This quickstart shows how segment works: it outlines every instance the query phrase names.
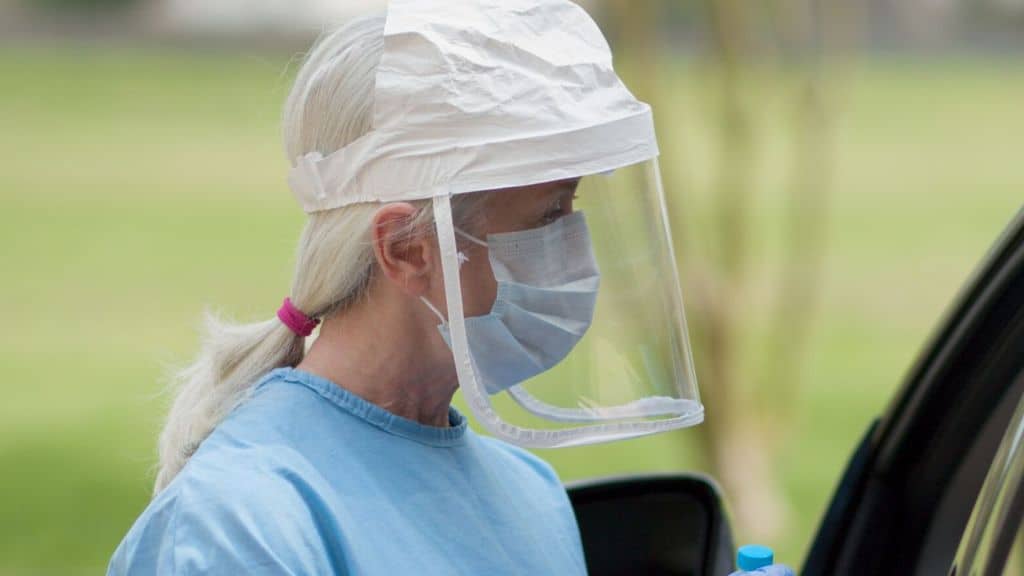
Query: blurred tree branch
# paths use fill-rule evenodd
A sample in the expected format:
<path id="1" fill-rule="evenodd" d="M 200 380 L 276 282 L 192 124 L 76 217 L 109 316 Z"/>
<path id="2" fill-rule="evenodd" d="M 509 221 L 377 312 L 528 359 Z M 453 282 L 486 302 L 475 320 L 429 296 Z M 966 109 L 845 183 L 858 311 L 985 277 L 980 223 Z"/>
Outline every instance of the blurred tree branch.
<path id="1" fill-rule="evenodd" d="M 774 463 L 799 388 L 801 368 L 807 351 L 820 284 L 834 149 L 833 140 L 834 92 L 830 86 L 833 58 L 850 39 L 846 34 L 858 18 L 839 0 L 777 0 L 763 5 L 739 0 L 699 0 L 710 30 L 717 115 L 715 156 L 707 226 L 700 226 L 691 183 L 686 181 L 686 157 L 678 127 L 660 124 L 662 163 L 670 212 L 676 220 L 675 232 L 688 298 L 688 311 L 707 416 L 706 424 L 698 430 L 702 456 L 727 490 L 740 523 L 752 537 L 771 538 L 784 528 L 788 516 Z M 742 368 L 755 356 L 742 346 L 751 330 L 745 311 L 751 286 L 751 260 L 755 252 L 751 232 L 756 211 L 758 120 L 764 118 L 765 83 L 754 76 L 770 66 L 792 96 L 786 97 L 791 159 L 784 204 L 782 261 L 773 270 L 775 291 L 766 338 L 753 342 L 764 349 L 758 371 Z M 667 106 L 679 106 L 665 77 L 664 47 L 658 44 L 658 30 L 667 2 L 611 0 L 608 6 L 620 36 L 619 53 L 628 63 L 628 84 L 664 118 Z M 697 242 L 693 230 L 707 230 L 708 241 Z M 743 379 L 752 379 L 753 387 L 741 385 Z"/>

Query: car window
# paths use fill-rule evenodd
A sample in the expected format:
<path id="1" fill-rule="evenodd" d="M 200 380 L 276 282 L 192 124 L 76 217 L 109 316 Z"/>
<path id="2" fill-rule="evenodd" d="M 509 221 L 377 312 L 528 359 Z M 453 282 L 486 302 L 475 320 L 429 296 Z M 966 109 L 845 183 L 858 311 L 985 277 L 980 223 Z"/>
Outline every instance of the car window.
<path id="1" fill-rule="evenodd" d="M 922 548 L 918 563 L 912 573 L 916 576 L 930 576 L 947 573 L 981 493 L 982 488 L 997 457 L 998 451 L 1012 424 L 1019 402 L 1024 402 L 1024 373 L 1012 379 L 1013 383 L 1003 394 L 985 420 L 984 424 L 974 432 L 968 449 L 949 470 L 950 479 L 943 495 L 937 503 L 931 526 Z"/>
<path id="2" fill-rule="evenodd" d="M 1002 573 L 1005 576 L 1024 576 L 1024 531 L 1019 527 L 1005 567 Z"/>
<path id="3" fill-rule="evenodd" d="M 1024 398 L 1018 404 L 987 475 L 960 543 L 954 563 L 948 574 L 953 575 L 977 575 L 1022 574 L 1021 522 L 1024 517 Z"/>

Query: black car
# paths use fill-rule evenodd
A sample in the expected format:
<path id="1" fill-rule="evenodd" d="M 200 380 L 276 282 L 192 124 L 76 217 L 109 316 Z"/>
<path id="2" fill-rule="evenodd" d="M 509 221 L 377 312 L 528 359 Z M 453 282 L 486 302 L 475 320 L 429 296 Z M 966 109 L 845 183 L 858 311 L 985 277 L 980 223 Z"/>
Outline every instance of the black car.
<path id="1" fill-rule="evenodd" d="M 867 424 L 864 438 L 853 454 L 820 525 L 801 572 L 802 576 L 1003 574 L 1024 515 L 1024 221 L 1023 209 L 1003 234 L 948 313 L 883 416 Z M 711 479 L 695 475 L 626 476 L 580 482 L 568 486 L 579 523 L 589 568 L 593 575 L 657 574 L 722 576 L 733 570 L 734 547 L 718 489 Z"/>

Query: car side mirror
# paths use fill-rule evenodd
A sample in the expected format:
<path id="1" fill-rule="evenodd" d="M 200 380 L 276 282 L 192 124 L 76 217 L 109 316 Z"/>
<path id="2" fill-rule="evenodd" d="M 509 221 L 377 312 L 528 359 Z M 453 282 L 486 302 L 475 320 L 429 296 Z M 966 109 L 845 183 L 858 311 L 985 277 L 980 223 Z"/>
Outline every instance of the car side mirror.
<path id="1" fill-rule="evenodd" d="M 589 574 L 593 576 L 650 575 L 706 576 L 723 576 L 732 572 L 734 548 L 728 520 L 724 513 L 720 491 L 711 478 L 693 474 L 622 476 L 568 483 L 567 488 L 578 521 Z"/>

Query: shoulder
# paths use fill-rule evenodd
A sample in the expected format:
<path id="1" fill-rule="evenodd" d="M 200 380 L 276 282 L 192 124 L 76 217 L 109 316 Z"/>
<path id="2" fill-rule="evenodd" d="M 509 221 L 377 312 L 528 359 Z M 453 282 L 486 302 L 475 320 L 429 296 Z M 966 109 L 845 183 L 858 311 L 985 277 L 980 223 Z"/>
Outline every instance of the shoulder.
<path id="1" fill-rule="evenodd" d="M 585 563 L 580 534 L 575 514 L 567 492 L 555 469 L 543 459 L 524 449 L 490 437 L 477 436 L 481 444 L 494 452 L 499 460 L 502 476 L 512 476 L 511 481 L 528 496 L 518 500 L 516 505 L 525 511 L 535 522 L 539 522 L 550 537 L 547 541 L 551 546 L 560 543 L 571 557 L 578 572 L 585 573 Z"/>
<path id="2" fill-rule="evenodd" d="M 482 446 L 493 453 L 496 457 L 504 460 L 510 466 L 522 473 L 531 475 L 549 485 L 556 486 L 560 490 L 564 491 L 561 481 L 556 471 L 549 463 L 530 452 L 522 448 L 492 437 L 474 435 Z"/>
<path id="3" fill-rule="evenodd" d="M 107 574 L 152 573 L 231 573 L 286 574 L 323 573 L 337 571 L 338 567 L 323 564 L 331 555 L 325 552 L 316 497 L 309 497 L 315 479 L 306 478 L 292 457 L 257 449 L 241 449 L 233 453 L 224 450 L 190 462 L 174 481 L 150 503 L 115 552 Z"/>

